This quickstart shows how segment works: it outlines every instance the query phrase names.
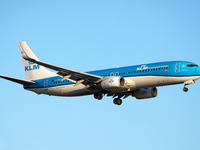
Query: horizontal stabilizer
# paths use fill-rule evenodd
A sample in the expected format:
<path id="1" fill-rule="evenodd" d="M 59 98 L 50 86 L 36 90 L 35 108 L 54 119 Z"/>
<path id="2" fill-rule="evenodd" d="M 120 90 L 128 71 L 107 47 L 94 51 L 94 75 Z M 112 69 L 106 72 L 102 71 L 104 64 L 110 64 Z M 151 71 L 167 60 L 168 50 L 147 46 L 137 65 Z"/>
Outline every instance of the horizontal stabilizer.
<path id="1" fill-rule="evenodd" d="M 3 78 L 10 81 L 15 82 L 19 84 L 26 85 L 30 85 L 36 83 L 34 82 L 28 81 L 15 78 L 8 77 L 6 76 L 1 76 L 0 74 L 0 78 Z"/>

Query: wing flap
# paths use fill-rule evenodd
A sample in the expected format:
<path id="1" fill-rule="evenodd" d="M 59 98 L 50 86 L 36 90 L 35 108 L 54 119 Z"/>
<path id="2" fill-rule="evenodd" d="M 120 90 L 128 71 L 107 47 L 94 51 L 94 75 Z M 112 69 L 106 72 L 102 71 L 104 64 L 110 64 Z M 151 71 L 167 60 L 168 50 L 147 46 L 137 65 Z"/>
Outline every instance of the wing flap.
<path id="1" fill-rule="evenodd" d="M 35 82 L 23 80 L 15 78 L 4 76 L 0 75 L 0 78 L 2 78 L 16 83 L 24 85 L 31 85 L 35 83 Z"/>

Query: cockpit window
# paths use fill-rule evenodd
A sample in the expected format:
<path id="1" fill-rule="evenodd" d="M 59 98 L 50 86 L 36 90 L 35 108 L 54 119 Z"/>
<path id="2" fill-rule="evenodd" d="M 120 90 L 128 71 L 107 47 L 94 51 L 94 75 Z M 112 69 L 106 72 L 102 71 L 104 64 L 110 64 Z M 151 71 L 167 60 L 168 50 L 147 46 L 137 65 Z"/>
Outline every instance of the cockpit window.
<path id="1" fill-rule="evenodd" d="M 191 67 L 196 67 L 194 66 L 198 67 L 198 65 L 196 64 L 189 64 L 186 66 Z"/>

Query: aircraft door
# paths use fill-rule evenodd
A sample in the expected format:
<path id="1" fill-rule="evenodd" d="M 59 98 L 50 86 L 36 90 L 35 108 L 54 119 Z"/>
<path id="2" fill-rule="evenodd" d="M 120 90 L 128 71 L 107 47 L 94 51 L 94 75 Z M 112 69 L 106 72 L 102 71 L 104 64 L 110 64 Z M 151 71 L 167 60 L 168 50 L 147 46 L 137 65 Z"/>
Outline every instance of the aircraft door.
<path id="1" fill-rule="evenodd" d="M 45 80 L 44 83 L 44 93 L 48 93 L 48 80 Z"/>
<path id="2" fill-rule="evenodd" d="M 180 69 L 181 63 L 176 63 L 175 66 L 175 73 L 180 73 Z"/>
<path id="3" fill-rule="evenodd" d="M 195 73 L 197 73 L 199 68 L 200 67 L 194 67 L 195 69 Z"/>

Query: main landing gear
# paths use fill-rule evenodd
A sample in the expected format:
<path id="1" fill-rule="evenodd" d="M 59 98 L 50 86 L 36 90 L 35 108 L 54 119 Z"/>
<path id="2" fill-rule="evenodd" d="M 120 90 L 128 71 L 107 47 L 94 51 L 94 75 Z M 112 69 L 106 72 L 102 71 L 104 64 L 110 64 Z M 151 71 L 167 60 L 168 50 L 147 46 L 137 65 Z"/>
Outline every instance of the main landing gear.
<path id="1" fill-rule="evenodd" d="M 122 104 L 122 100 L 120 98 L 124 95 L 120 96 L 119 94 L 117 99 L 116 97 L 113 101 L 113 103 L 117 105 L 121 105 Z M 97 93 L 94 94 L 94 98 L 100 100 L 104 97 L 103 96 L 102 94 L 97 92 Z M 113 98 L 116 96 L 117 96 L 116 94 Z"/>
<path id="2" fill-rule="evenodd" d="M 101 100 L 103 97 L 104 96 L 100 93 L 95 93 L 94 96 L 95 99 Z"/>
<path id="3" fill-rule="evenodd" d="M 115 98 L 113 101 L 113 103 L 117 105 L 121 105 L 122 104 L 122 100 L 119 98 Z"/>

